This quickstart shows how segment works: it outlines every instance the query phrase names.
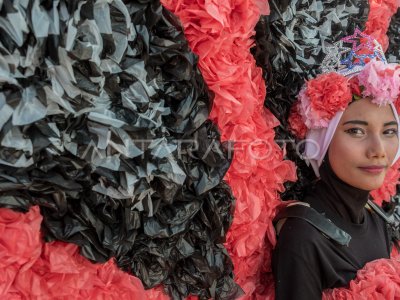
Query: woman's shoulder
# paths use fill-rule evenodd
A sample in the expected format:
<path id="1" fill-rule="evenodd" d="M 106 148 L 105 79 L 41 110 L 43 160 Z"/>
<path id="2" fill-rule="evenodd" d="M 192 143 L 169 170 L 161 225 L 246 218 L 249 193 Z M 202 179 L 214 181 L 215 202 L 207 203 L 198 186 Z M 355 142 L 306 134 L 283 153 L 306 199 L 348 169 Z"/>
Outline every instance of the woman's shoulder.
<path id="1" fill-rule="evenodd" d="M 344 231 L 338 227 L 323 214 L 316 210 L 307 203 L 303 202 L 294 202 L 280 209 L 274 220 L 277 226 L 278 243 L 286 245 L 289 244 L 293 244 L 297 247 L 321 246 L 321 244 L 329 244 L 336 243 L 343 246 L 347 246 L 349 244 L 351 237 Z"/>
<path id="2" fill-rule="evenodd" d="M 309 249 L 317 249 L 321 247 L 321 245 L 326 244 L 330 242 L 328 238 L 318 229 L 314 226 L 305 220 L 300 218 L 287 218 L 284 223 L 277 237 L 278 241 L 278 245 L 285 248 L 289 248 L 295 251 L 302 249 L 304 250 Z"/>

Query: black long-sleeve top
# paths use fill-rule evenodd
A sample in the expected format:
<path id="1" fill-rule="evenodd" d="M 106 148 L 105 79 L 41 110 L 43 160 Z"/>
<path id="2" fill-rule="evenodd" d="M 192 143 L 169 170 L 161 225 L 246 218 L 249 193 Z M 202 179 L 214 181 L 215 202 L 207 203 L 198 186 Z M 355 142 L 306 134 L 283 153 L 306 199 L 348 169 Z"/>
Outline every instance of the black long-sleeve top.
<path id="1" fill-rule="evenodd" d="M 375 213 L 365 208 L 368 197 L 368 191 L 361 190 L 348 185 L 342 181 L 335 175 L 327 162 L 320 167 L 321 179 L 303 201 L 309 203 L 314 209 L 323 214 L 337 226 L 352 236 L 349 246 L 342 246 L 334 241 L 327 238 L 317 229 L 302 219 L 288 218 L 280 231 L 277 244 L 273 252 L 272 265 L 276 286 L 275 291 L 277 300 L 306 300 L 321 299 L 323 289 L 347 286 L 348 282 L 355 278 L 357 271 L 363 267 L 366 263 L 381 258 L 389 258 L 390 252 L 388 233 L 383 219 Z"/>

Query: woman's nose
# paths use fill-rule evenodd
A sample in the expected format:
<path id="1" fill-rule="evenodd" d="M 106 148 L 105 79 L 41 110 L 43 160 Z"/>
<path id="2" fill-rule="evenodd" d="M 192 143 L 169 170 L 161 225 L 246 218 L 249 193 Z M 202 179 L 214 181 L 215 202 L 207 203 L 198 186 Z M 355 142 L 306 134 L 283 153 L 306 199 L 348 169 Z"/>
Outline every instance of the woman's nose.
<path id="1" fill-rule="evenodd" d="M 370 158 L 382 158 L 386 157 L 386 151 L 384 142 L 380 136 L 378 135 L 373 135 L 375 136 L 371 136 L 370 139 L 367 152 L 367 157 Z"/>

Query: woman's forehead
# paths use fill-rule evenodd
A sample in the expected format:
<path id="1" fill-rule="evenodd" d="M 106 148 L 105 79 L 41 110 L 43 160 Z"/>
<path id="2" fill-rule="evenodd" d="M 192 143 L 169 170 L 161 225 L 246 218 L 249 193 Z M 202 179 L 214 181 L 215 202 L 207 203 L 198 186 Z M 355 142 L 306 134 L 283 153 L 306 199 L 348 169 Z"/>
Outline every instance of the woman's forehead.
<path id="1" fill-rule="evenodd" d="M 371 122 L 384 123 L 396 120 L 394 113 L 390 105 L 379 106 L 371 102 L 371 100 L 367 98 L 362 98 L 364 99 L 357 100 L 347 107 L 342 117 L 342 123 L 353 119 L 366 121 Z"/>

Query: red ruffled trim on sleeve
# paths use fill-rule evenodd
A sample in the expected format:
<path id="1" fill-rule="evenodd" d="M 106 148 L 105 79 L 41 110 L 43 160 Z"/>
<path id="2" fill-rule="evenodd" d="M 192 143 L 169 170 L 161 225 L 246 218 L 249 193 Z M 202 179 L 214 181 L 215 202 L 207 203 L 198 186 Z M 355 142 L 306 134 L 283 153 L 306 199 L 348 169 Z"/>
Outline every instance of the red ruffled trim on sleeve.
<path id="1" fill-rule="evenodd" d="M 400 299 L 400 257 L 397 258 L 376 260 L 367 264 L 363 269 L 359 270 L 355 279 L 350 282 L 348 288 L 338 288 L 324 291 L 323 300 L 336 300 L 345 299 L 370 300 L 374 299 L 379 300 L 381 299 L 390 300 Z"/>

